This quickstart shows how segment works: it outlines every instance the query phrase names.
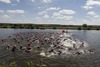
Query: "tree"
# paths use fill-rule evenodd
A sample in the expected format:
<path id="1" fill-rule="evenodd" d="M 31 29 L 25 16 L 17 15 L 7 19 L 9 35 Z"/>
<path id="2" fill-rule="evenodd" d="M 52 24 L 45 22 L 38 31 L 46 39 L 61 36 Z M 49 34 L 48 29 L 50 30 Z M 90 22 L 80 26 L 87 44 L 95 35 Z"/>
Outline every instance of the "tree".
<path id="1" fill-rule="evenodd" d="M 83 24 L 83 27 L 87 27 L 87 24 Z"/>

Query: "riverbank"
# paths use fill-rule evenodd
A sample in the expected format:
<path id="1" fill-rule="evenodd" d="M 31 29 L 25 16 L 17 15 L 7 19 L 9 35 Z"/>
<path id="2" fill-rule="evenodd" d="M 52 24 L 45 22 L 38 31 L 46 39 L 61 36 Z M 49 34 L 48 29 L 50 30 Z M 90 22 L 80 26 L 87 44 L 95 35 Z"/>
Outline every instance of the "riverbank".
<path id="1" fill-rule="evenodd" d="M 62 25 L 48 24 L 10 24 L 4 23 L 6 24 L 1 23 L 3 24 L 0 24 L 0 28 L 8 28 L 21 29 L 61 29 L 74 30 L 100 30 L 100 26 L 96 25 L 85 25 L 87 24 L 79 25 Z"/>

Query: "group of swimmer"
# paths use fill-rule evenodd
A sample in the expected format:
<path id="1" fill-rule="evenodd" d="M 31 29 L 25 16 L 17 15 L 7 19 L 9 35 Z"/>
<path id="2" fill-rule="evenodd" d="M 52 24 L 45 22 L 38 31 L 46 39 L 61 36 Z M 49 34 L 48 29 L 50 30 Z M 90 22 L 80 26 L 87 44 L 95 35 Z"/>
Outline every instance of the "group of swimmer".
<path id="1" fill-rule="evenodd" d="M 15 46 L 17 45 L 9 46 L 11 45 L 7 45 L 6 49 L 11 50 L 13 52 L 14 52 L 19 49 L 20 50 L 25 50 L 27 52 L 31 52 L 32 51 L 32 47 L 29 43 L 27 47 L 25 47 L 22 45 L 20 45 L 20 47 Z"/>
<path id="2" fill-rule="evenodd" d="M 35 50 L 34 49 L 34 48 L 38 48 L 36 49 L 40 51 L 40 55 L 44 56 L 48 56 L 49 58 L 49 56 L 60 55 L 58 56 L 62 55 L 73 54 L 80 55 L 86 53 L 94 53 L 95 51 L 95 49 L 94 48 L 86 50 L 86 49 L 88 45 L 85 41 L 82 42 L 77 39 L 74 38 L 74 34 L 73 36 L 70 32 L 63 30 L 60 32 L 44 32 L 46 31 L 38 32 L 22 32 L 16 33 L 11 36 L 6 37 L 8 38 L 1 39 L 1 43 L 3 44 L 7 44 L 6 47 L 7 50 L 11 50 L 12 52 L 16 52 L 17 50 L 21 50 L 29 53 Z M 17 45 L 10 45 L 11 43 L 9 42 L 11 42 L 15 44 Z M 12 41 L 8 42 L 10 41 L 7 41 L 8 39 Z"/>

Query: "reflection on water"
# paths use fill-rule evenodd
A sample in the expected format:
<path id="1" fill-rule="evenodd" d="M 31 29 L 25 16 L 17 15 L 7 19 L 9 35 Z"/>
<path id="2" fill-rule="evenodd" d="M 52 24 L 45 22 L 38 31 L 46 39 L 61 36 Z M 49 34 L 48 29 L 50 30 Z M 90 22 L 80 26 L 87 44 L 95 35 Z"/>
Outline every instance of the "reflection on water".
<path id="1" fill-rule="evenodd" d="M 100 36 L 100 31 L 94 30 L 87 30 L 89 31 L 85 30 L 79 30 L 81 31 L 75 30 L 71 30 L 73 31 L 69 31 L 71 32 L 76 35 L 76 36 L 78 39 L 87 41 L 90 45 L 95 46 L 99 45 L 97 46 L 99 46 L 100 37 L 99 34 Z"/>
<path id="2" fill-rule="evenodd" d="M 39 63 L 42 58 L 43 62 L 44 63 L 48 65 L 48 67 L 98 67 L 100 66 L 99 62 L 100 64 L 100 51 L 99 53 L 100 49 L 99 50 L 100 46 L 99 43 L 100 39 L 100 35 L 99 37 L 100 31 L 90 30 L 92 31 L 81 30 L 77 31 L 79 30 L 69 30 L 69 32 L 70 32 L 76 36 L 76 38 L 81 40 L 84 41 L 88 42 L 91 48 L 96 48 L 96 53 L 94 54 L 87 54 L 83 56 L 80 56 L 80 55 L 76 57 L 72 55 L 67 57 L 68 58 L 55 57 L 57 58 L 52 57 L 54 58 L 50 58 L 42 57 L 36 53 L 32 52 L 33 53 L 27 53 L 23 51 L 11 52 L 13 51 L 6 50 L 5 45 L 1 43 L 0 46 L 0 62 L 6 61 L 4 62 L 9 63 L 13 61 L 16 61 L 19 67 L 27 67 L 24 65 L 25 61 L 33 60 L 32 61 L 37 64 L 38 63 Z M 47 32 L 57 32 L 61 30 L 40 30 L 24 29 L 0 29 L 0 39 L 8 37 L 8 35 L 12 36 L 12 34 L 22 32 L 42 32 L 40 31 Z M 14 41 L 9 39 L 7 42 L 8 44 L 10 41 L 10 44 L 17 44 L 13 42 Z M 25 45 L 28 42 L 24 42 Z"/>

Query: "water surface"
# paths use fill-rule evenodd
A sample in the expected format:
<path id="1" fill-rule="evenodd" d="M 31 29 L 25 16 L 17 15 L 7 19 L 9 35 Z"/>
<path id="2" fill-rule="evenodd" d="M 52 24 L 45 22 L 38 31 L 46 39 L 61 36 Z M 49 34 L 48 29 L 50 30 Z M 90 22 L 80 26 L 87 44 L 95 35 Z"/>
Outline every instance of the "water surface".
<path id="1" fill-rule="evenodd" d="M 79 39 L 79 40 L 88 42 L 89 43 L 89 47 L 91 48 L 95 48 L 96 50 L 95 54 L 90 54 L 82 56 L 79 56 L 75 57 L 71 56 L 67 58 L 62 58 L 58 57 L 54 58 L 49 58 L 41 57 L 41 56 L 37 54 L 31 53 L 30 54 L 25 52 L 18 52 L 14 53 L 10 51 L 6 51 L 5 47 L 4 49 L 5 44 L 2 48 L 2 46 L 0 48 L 0 62 L 4 62 L 9 63 L 13 61 L 16 61 L 18 65 L 18 67 L 25 67 L 24 63 L 26 62 L 24 61 L 28 61 L 30 60 L 37 64 L 38 63 L 39 63 L 42 58 L 43 62 L 44 63 L 48 65 L 47 67 L 99 67 L 100 65 L 100 31 L 92 30 L 67 30 L 70 32 L 74 35 L 75 35 L 75 38 Z M 0 39 L 8 37 L 9 35 L 12 36 L 12 34 L 22 32 L 41 32 L 39 33 L 44 32 L 59 32 L 62 30 L 54 30 L 50 29 L 52 30 L 45 29 L 47 30 L 28 29 L 0 29 Z M 1 43 L 0 45 L 2 45 L 4 44 Z M 10 39 L 9 42 L 11 42 Z"/>

